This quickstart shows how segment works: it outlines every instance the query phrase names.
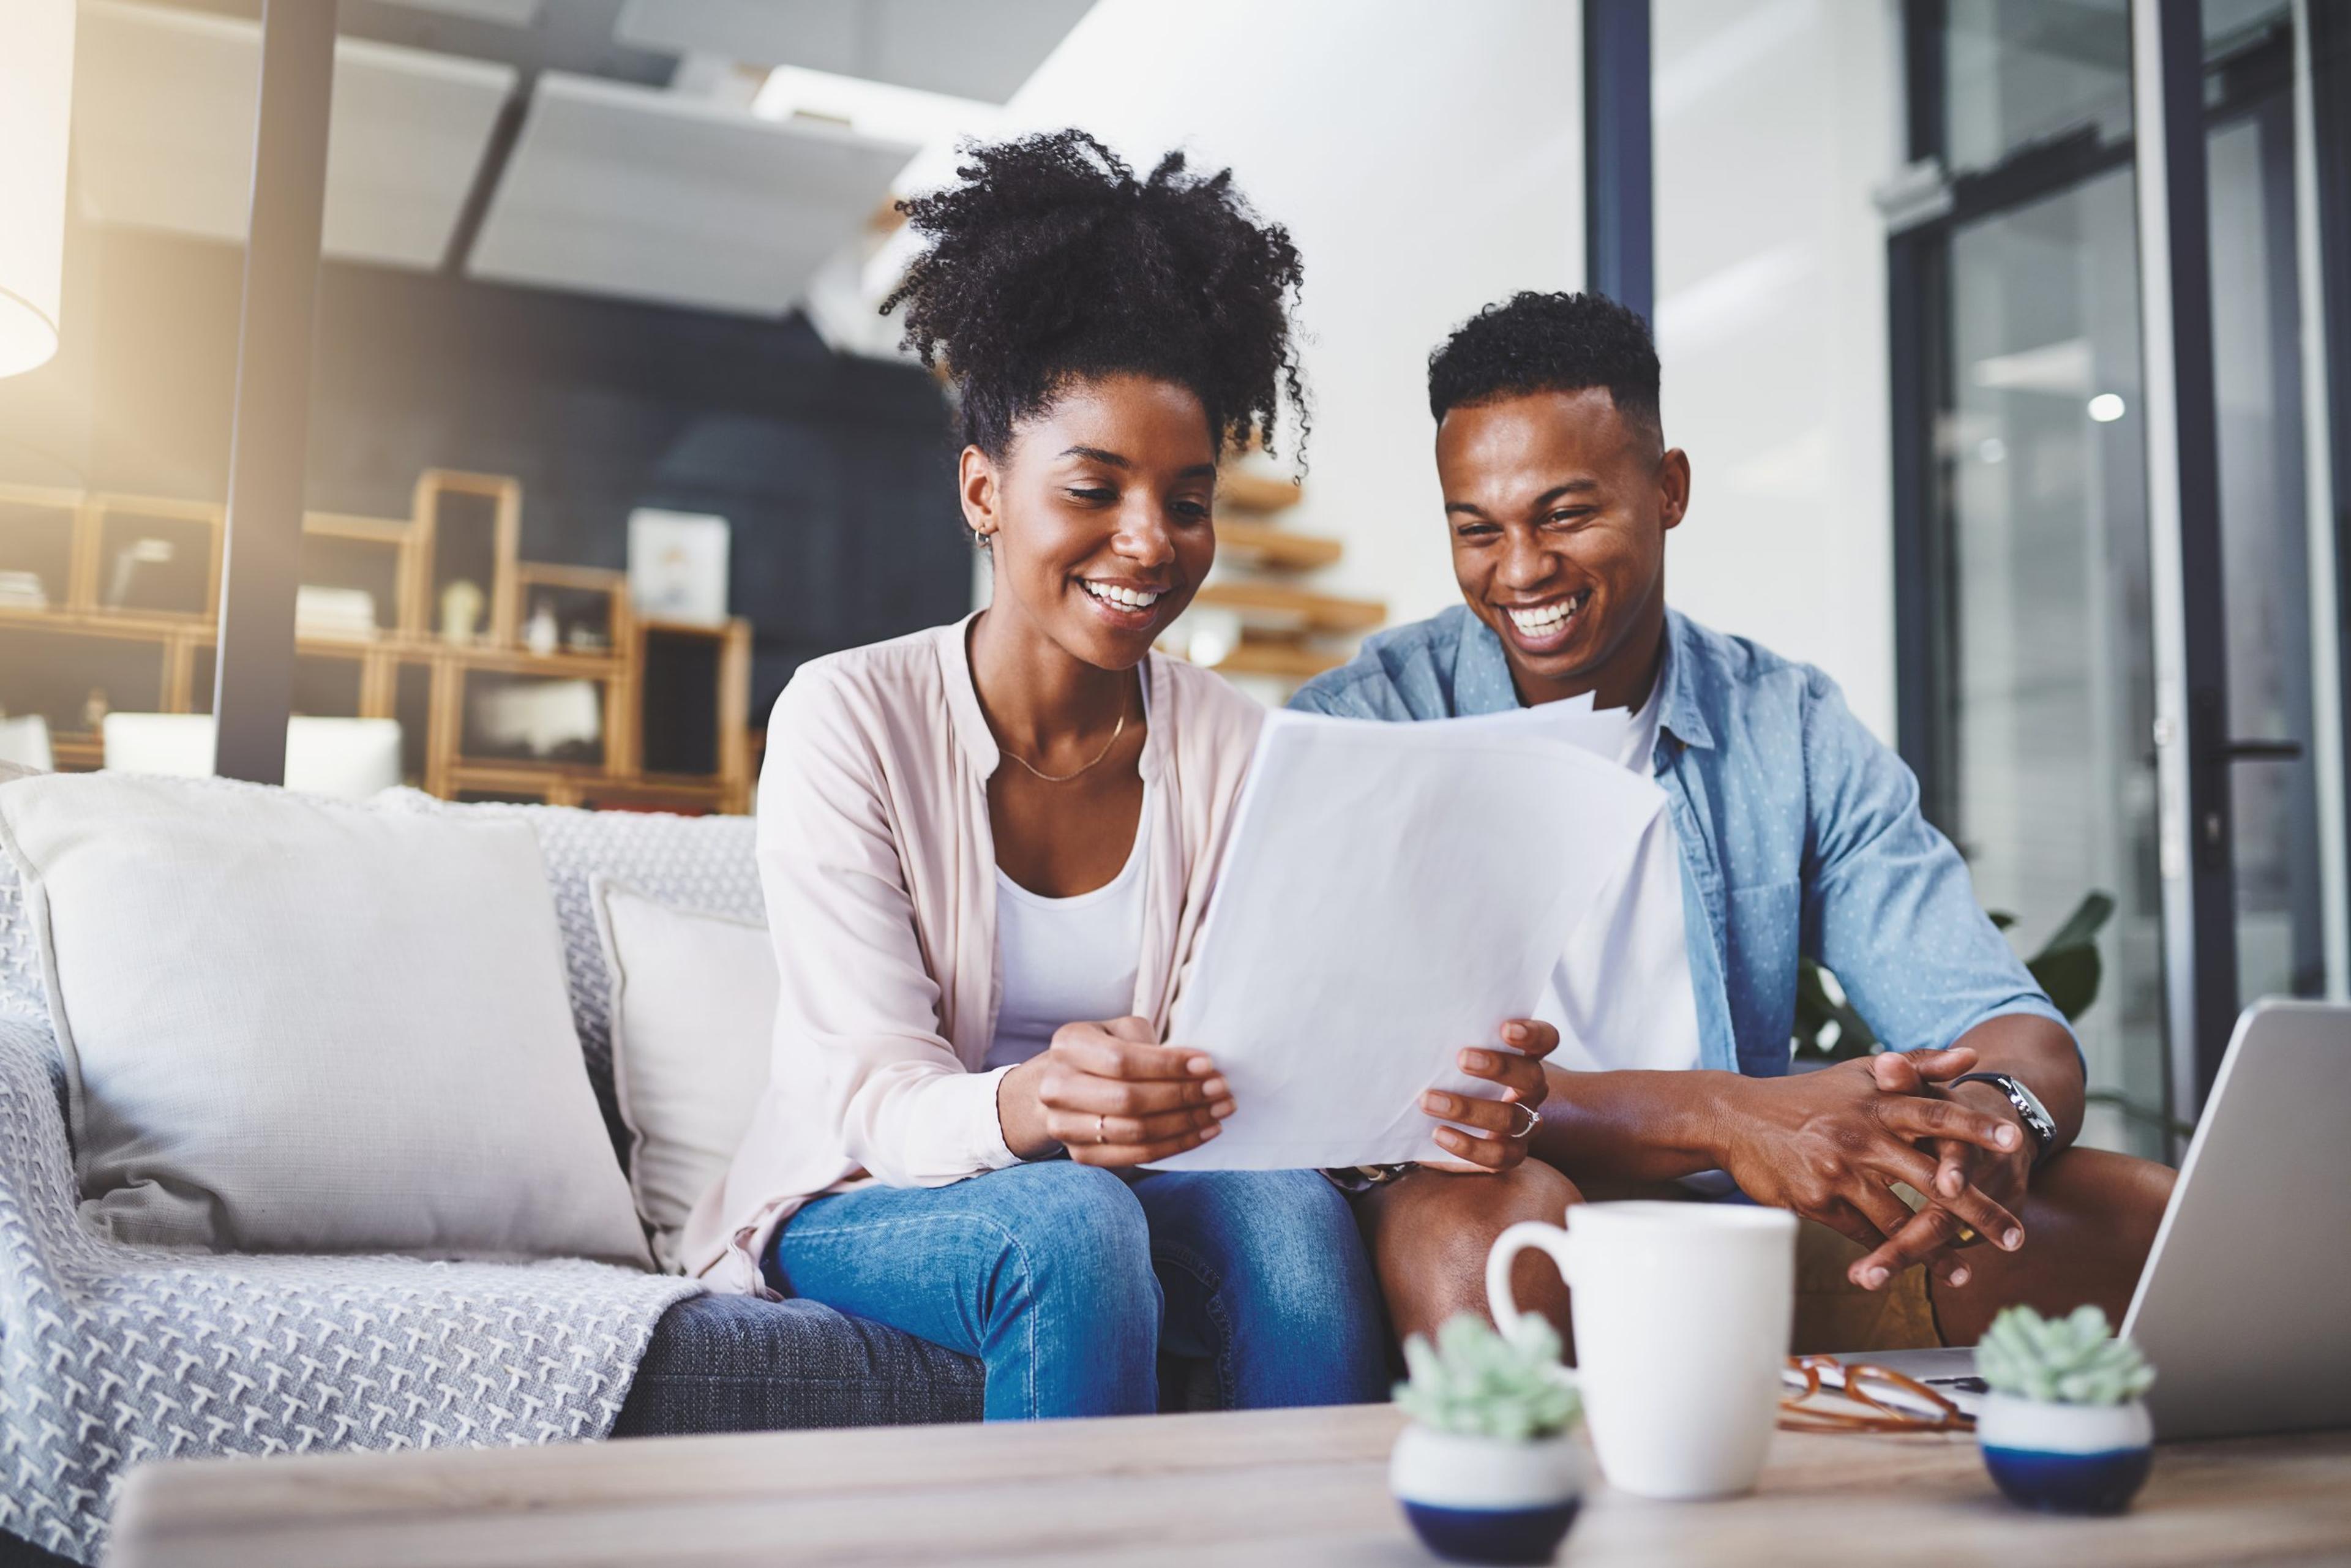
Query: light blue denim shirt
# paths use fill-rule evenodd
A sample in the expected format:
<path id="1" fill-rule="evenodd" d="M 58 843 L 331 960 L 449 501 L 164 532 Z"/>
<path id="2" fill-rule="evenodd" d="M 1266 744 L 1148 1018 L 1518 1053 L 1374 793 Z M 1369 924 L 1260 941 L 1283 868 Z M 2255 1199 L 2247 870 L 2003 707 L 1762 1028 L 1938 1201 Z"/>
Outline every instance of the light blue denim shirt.
<path id="1" fill-rule="evenodd" d="M 1667 792 L 1682 850 L 1685 914 L 1704 1066 L 1773 1077 L 1789 1070 L 1799 954 L 1809 955 L 1837 975 L 1852 1002 L 1891 1050 L 1944 1046 L 1988 1018 L 2017 1012 L 2064 1021 L 1975 900 L 1966 866 L 1949 841 L 1920 816 L 1916 781 L 1908 768 L 1850 714 L 1835 684 L 1823 673 L 1669 612 L 1654 776 Z M 1519 703 L 1499 636 L 1461 605 L 1372 637 L 1353 662 L 1310 681 L 1290 706 L 1339 716 L 1399 721 L 1479 715 L 1513 709 Z"/>

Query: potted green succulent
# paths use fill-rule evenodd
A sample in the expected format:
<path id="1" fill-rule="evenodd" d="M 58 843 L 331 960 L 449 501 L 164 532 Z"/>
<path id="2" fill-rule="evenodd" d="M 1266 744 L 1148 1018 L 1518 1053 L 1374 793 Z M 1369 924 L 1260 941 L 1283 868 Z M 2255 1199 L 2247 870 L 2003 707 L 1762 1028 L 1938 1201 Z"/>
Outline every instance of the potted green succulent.
<path id="1" fill-rule="evenodd" d="M 1438 1555 L 1458 1563 L 1548 1563 L 1575 1518 L 1582 1498 L 1581 1467 L 1570 1436 L 1582 1412 L 1573 1376 L 1561 1364 L 1561 1338 L 1545 1319 L 1528 1313 L 1505 1336 L 1476 1314 L 1464 1313 L 1443 1324 L 1435 1344 L 1416 1333 L 1404 1345 L 1409 1377 L 1395 1388 L 1395 1401 L 1412 1418 L 1391 1457 L 1390 1483 L 1421 1540 Z"/>
<path id="2" fill-rule="evenodd" d="M 2113 1337 L 2106 1317 L 2098 1307 L 2085 1305 L 2064 1319 L 2047 1320 L 2022 1305 L 2001 1312 L 1976 1348 L 1977 1372 L 1991 1390 L 1977 1416 L 1977 1437 L 1989 1470 L 2004 1494 L 2026 1506 L 2064 1512 L 2112 1513 L 2125 1509 L 2145 1481 L 2151 1463 L 2152 1421 L 2141 1399 L 2156 1375 L 2134 1343 Z"/>

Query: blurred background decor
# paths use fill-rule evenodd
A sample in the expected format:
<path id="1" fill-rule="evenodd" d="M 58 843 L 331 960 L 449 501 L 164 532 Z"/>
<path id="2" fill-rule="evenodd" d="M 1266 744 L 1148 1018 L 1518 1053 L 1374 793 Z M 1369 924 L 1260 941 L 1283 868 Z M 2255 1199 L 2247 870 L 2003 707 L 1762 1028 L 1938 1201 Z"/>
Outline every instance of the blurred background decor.
<path id="1" fill-rule="evenodd" d="M 747 620 L 673 623 L 635 614 L 622 573 L 518 559 L 523 489 L 511 477 L 430 470 L 413 482 L 406 517 L 307 515 L 296 608 L 295 719 L 380 721 L 395 738 L 390 778 L 445 797 L 705 811 L 747 811 L 752 779 L 750 737 L 742 720 L 753 633 Z M 159 498 L 0 486 L 0 560 L 36 585 L 0 610 L 0 714 L 16 715 L 12 748 L 71 769 L 112 766 L 171 772 L 209 769 L 210 726 L 122 729 L 124 717 L 209 715 L 220 570 L 220 507 Z M 146 747 L 122 756 L 119 736 L 173 735 L 166 762 Z M 525 599 L 557 632 L 551 646 L 528 646 Z M 374 777 L 370 769 L 329 768 L 333 777 Z"/>

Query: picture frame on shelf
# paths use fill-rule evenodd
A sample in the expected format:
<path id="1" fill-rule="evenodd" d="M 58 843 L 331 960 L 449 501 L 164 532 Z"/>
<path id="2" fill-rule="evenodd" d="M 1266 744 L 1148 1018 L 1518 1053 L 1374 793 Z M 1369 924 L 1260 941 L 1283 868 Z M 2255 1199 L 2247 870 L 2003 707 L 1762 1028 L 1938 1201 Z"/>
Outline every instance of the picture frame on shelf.
<path id="1" fill-rule="evenodd" d="M 643 619 L 711 627 L 726 622 L 731 525 L 725 517 L 640 507 L 630 514 L 628 553 L 629 596 L 633 612 Z"/>

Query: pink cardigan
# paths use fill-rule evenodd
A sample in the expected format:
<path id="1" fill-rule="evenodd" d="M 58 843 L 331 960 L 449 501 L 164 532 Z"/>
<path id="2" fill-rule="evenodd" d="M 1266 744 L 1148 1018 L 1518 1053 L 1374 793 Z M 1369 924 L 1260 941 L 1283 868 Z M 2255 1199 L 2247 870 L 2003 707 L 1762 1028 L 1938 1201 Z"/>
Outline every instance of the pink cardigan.
<path id="1" fill-rule="evenodd" d="M 683 1239 L 685 1267 L 718 1291 L 767 1294 L 757 1263 L 779 1227 L 809 1198 L 872 1179 L 900 1186 L 943 1186 L 1016 1163 L 1002 1136 L 995 1103 L 1001 1071 L 982 1071 L 998 1005 L 995 852 L 985 788 L 1000 758 L 974 692 L 967 651 L 967 621 L 813 661 L 798 671 L 773 709 L 758 800 L 758 856 L 780 981 L 769 1082 L 727 1176 L 697 1202 Z M 1163 1030 L 1203 913 L 1263 711 L 1213 673 L 1154 654 L 1145 661 L 1151 722 L 1138 768 L 1152 788 L 1144 936 L 1133 1010 Z"/>

